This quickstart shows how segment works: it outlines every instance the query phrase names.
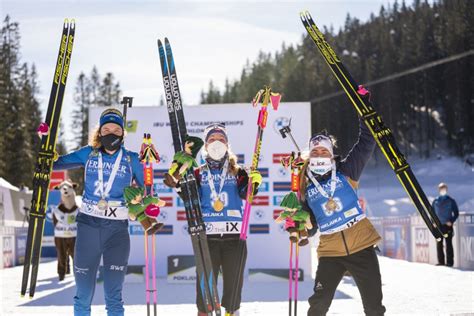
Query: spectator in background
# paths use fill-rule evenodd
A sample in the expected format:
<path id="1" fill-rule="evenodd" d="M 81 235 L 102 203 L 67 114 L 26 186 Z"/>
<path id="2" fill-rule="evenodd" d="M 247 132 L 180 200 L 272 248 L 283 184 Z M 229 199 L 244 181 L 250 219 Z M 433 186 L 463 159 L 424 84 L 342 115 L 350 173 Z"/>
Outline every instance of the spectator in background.
<path id="1" fill-rule="evenodd" d="M 447 195 L 448 186 L 444 183 L 441 183 L 438 185 L 439 195 L 433 202 L 433 208 L 439 218 L 442 225 L 441 229 L 443 233 L 447 233 L 449 235 L 446 239 L 446 263 L 445 260 L 445 256 L 443 246 L 443 240 L 437 242 L 437 247 L 438 265 L 446 265 L 452 268 L 454 261 L 453 262 L 454 256 L 452 243 L 453 231 L 453 226 L 459 214 L 457 205 L 454 199 Z"/>

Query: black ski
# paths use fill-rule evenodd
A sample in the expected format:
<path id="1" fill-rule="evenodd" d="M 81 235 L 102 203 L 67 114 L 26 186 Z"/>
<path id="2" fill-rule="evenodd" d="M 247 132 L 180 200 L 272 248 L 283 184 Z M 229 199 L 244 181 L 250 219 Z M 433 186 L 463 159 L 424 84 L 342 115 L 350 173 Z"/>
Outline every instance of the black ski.
<path id="1" fill-rule="evenodd" d="M 438 240 L 445 236 L 441 230 L 441 224 L 425 194 L 412 171 L 410 166 L 396 144 L 392 131 L 386 126 L 381 117 L 374 109 L 373 106 L 368 98 L 358 93 L 358 85 L 324 37 L 322 33 L 315 24 L 309 12 L 299 13 L 304 26 L 334 75 L 342 87 L 357 111 L 358 115 L 362 118 L 370 130 L 379 147 L 383 153 L 393 170 L 432 234 Z"/>
<path id="2" fill-rule="evenodd" d="M 189 171 L 186 176 L 181 181 L 180 188 L 184 203 L 188 227 L 188 233 L 190 234 L 194 253 L 198 277 L 197 281 L 201 290 L 202 298 L 208 309 L 208 314 L 212 314 L 221 315 L 220 302 L 216 282 L 212 268 L 212 264 L 207 241 L 206 228 L 205 224 L 202 219 L 202 215 L 197 185 L 193 172 Z M 166 100 L 175 152 L 184 150 L 184 144 L 187 131 L 179 88 L 174 61 L 170 44 L 167 38 L 165 38 L 165 47 L 159 39 L 158 44 Z"/>
<path id="3" fill-rule="evenodd" d="M 40 148 L 38 154 L 33 180 L 33 192 L 31 204 L 28 232 L 21 289 L 21 294 L 23 297 L 26 293 L 31 267 L 31 276 L 29 292 L 29 296 L 33 297 L 35 292 L 44 226 L 45 217 L 48 198 L 50 178 L 55 154 L 55 150 L 62 104 L 65 90 L 73 46 L 75 29 L 75 21 L 66 19 L 64 23 L 56 66 L 53 81 L 45 122 L 49 130 L 47 134 L 42 136 Z"/>

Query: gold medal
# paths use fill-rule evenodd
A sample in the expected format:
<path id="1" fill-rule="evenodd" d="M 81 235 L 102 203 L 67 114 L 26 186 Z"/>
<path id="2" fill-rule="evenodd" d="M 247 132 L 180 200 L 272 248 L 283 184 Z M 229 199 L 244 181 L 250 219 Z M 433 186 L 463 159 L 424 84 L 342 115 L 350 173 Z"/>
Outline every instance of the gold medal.
<path id="1" fill-rule="evenodd" d="M 224 206 L 223 202 L 222 202 L 219 198 L 215 200 L 213 204 L 213 209 L 217 212 L 221 212 L 223 210 Z"/>
<path id="2" fill-rule="evenodd" d="M 98 201 L 97 206 L 99 210 L 104 211 L 108 209 L 108 202 L 106 200 L 102 199 Z"/>
<path id="3" fill-rule="evenodd" d="M 325 206 L 325 207 L 327 211 L 331 211 L 331 212 L 335 210 L 336 210 L 337 206 L 337 204 L 333 198 L 331 197 L 330 197 L 327 202 Z"/>

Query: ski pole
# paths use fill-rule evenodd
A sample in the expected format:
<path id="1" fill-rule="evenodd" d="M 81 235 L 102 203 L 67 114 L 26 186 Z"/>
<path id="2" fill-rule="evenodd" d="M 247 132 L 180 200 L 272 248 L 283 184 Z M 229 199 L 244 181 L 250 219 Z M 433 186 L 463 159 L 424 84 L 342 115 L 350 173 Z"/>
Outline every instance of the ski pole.
<path id="1" fill-rule="evenodd" d="M 281 96 L 279 93 L 272 92 L 270 87 L 266 86 L 263 89 L 259 90 L 252 102 L 252 106 L 256 107 L 260 104 L 260 100 L 263 98 L 257 121 L 257 133 L 252 160 L 252 164 L 250 168 L 250 172 L 257 170 L 260 156 L 260 152 L 262 144 L 263 132 L 266 126 L 268 113 L 267 111 L 267 107 L 270 103 L 275 111 L 277 110 L 280 102 Z M 245 260 L 244 259 L 244 254 L 247 236 L 248 226 L 254 190 L 250 175 L 247 186 L 247 191 L 240 235 L 238 249 L 240 260 L 236 267 L 236 277 L 231 298 L 231 313 L 235 311 L 236 306 L 238 289 L 242 286 L 244 271 Z"/>
<path id="2" fill-rule="evenodd" d="M 287 138 L 285 137 L 289 136 L 297 150 L 299 151 L 297 152 L 301 152 L 300 148 L 294 138 L 291 131 L 291 117 L 289 122 L 290 123 L 279 130 L 279 131 L 282 137 L 283 138 Z"/>
<path id="3" fill-rule="evenodd" d="M 152 280 L 153 294 L 153 298 L 154 316 L 157 316 L 157 295 L 156 274 L 156 237 L 154 232 L 152 235 Z M 151 138 L 150 134 L 146 135 L 148 136 L 149 145 L 152 146 Z M 150 195 L 152 196 L 154 195 L 153 186 L 153 184 L 150 189 Z M 156 154 L 155 160 L 159 160 L 159 159 Z M 150 161 L 150 167 L 153 171 L 152 167 L 152 164 Z M 153 150 L 150 151 L 153 152 Z"/>
<path id="4" fill-rule="evenodd" d="M 290 245 L 289 250 L 289 296 L 288 300 L 289 306 L 289 316 L 291 316 L 292 310 L 292 301 L 293 295 L 292 297 L 293 279 L 293 243 L 291 240 L 289 244 Z"/>
<path id="5" fill-rule="evenodd" d="M 298 198 L 300 197 L 299 184 L 299 175 L 302 164 L 301 150 L 294 138 L 291 131 L 291 118 L 288 125 L 280 129 L 279 131 L 282 137 L 285 138 L 289 136 L 294 145 L 298 151 L 296 158 L 294 152 L 287 158 L 282 158 L 282 163 L 284 167 L 289 167 L 291 171 L 291 187 L 292 191 L 297 193 Z M 299 246 L 298 242 L 295 242 L 295 273 L 294 275 L 291 267 L 292 263 L 292 251 L 290 251 L 290 293 L 291 293 L 291 289 L 293 281 L 294 279 L 294 315 L 297 316 L 298 285 L 299 277 Z M 290 294 L 289 305 L 289 312 L 290 316 L 291 316 L 292 307 L 291 298 Z M 290 241 L 290 246 L 292 250 L 293 241 Z"/>
<path id="6" fill-rule="evenodd" d="M 153 295 L 154 312 L 154 316 L 158 315 L 157 314 L 157 293 L 156 274 L 156 245 L 155 240 L 156 242 L 156 237 L 154 233 L 152 236 L 152 267 Z"/>
<path id="7" fill-rule="evenodd" d="M 252 102 L 252 104 L 255 108 L 259 103 L 262 96 L 263 98 L 257 121 L 258 131 L 257 129 L 257 134 L 250 171 L 257 170 L 260 157 L 260 152 L 262 144 L 263 132 L 266 126 L 268 114 L 267 107 L 270 102 L 275 110 L 277 110 L 281 97 L 279 94 L 272 92 L 270 87 L 266 87 L 260 90 Z M 240 235 L 240 240 L 246 240 L 248 228 L 248 224 L 253 196 L 253 185 L 249 176 L 243 219 L 242 222 L 242 229 Z"/>
<path id="8" fill-rule="evenodd" d="M 151 237 L 151 266 L 152 282 L 151 287 L 149 278 L 150 276 L 149 240 L 150 234 L 146 230 L 144 235 L 145 241 L 145 261 L 146 293 L 147 315 L 150 316 L 151 297 L 149 292 L 153 292 L 153 311 L 155 316 L 157 315 L 157 297 L 156 274 L 156 241 L 155 232 L 152 232 Z M 145 196 L 154 196 L 153 185 L 153 161 L 160 161 L 159 155 L 154 146 L 151 139 L 151 135 L 149 133 L 145 133 L 140 151 L 140 159 L 143 165 L 144 175 Z"/>
<path id="9" fill-rule="evenodd" d="M 294 278 L 295 282 L 294 297 L 294 315 L 297 316 L 297 310 L 298 292 L 299 272 L 299 245 L 298 243 L 294 243 L 296 244 L 295 246 L 296 250 L 295 257 L 296 262 L 295 267 L 295 274 Z"/>
<path id="10" fill-rule="evenodd" d="M 150 295 L 149 276 L 149 260 L 148 241 L 148 234 L 146 230 L 144 234 L 145 240 L 145 273 L 146 293 L 146 297 L 147 311 L 147 315 L 150 316 Z"/>

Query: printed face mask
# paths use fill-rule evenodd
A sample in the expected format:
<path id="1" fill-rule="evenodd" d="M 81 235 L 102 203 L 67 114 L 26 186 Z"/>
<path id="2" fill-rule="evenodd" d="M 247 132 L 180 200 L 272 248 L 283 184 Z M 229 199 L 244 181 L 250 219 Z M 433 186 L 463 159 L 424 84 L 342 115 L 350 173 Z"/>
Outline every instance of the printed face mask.
<path id="1" fill-rule="evenodd" d="M 123 136 L 118 136 L 114 134 L 107 134 L 109 135 L 100 136 L 100 141 L 101 143 L 105 148 L 106 149 L 110 151 L 114 151 L 120 148 L 121 145 L 123 140 Z"/>
<path id="2" fill-rule="evenodd" d="M 208 154 L 211 158 L 215 160 L 219 160 L 223 158 L 227 151 L 227 145 L 220 141 L 216 140 L 208 145 L 206 151 L 207 149 Z"/>
<path id="3" fill-rule="evenodd" d="M 314 158 L 310 158 L 309 167 L 310 170 L 314 173 L 319 175 L 323 175 L 330 171 L 332 167 L 332 163 L 331 158 L 327 158 L 318 157 Z"/>

